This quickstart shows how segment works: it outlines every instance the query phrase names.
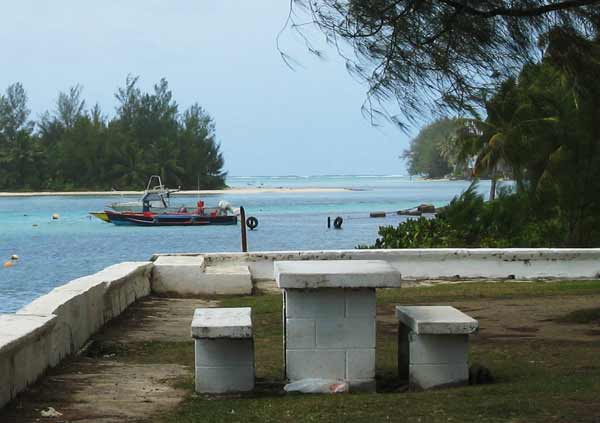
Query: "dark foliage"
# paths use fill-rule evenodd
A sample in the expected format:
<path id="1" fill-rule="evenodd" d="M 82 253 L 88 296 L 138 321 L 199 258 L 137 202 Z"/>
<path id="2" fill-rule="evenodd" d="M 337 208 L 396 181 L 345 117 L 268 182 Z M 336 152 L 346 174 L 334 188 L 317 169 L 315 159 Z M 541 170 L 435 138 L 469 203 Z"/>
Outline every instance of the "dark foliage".
<path id="1" fill-rule="evenodd" d="M 557 218 L 542 210 L 535 210 L 535 206 L 523 195 L 504 192 L 493 202 L 485 202 L 482 196 L 477 194 L 474 185 L 454 200 L 433 219 L 421 218 L 408 220 L 395 227 L 380 227 L 379 237 L 371 248 L 483 248 L 556 247 L 564 244 L 567 233 L 565 225 Z"/>
<path id="2" fill-rule="evenodd" d="M 164 182 L 172 187 L 193 188 L 221 188 L 225 183 L 224 160 L 215 137 L 214 121 L 197 103 L 181 113 L 164 78 L 155 86 L 152 93 L 144 93 L 137 86 L 138 78 L 128 77 L 124 87 L 118 89 L 116 96 L 118 103 L 115 117 L 108 119 L 97 105 L 87 110 L 78 85 L 59 95 L 55 111 L 45 113 L 38 122 L 29 121 L 26 93 L 20 83 L 12 84 L 0 98 L 0 189 L 6 190 L 137 189 L 144 187 L 149 175 L 160 174 Z"/>
<path id="3" fill-rule="evenodd" d="M 596 0 L 427 0 L 293 0 L 291 4 L 299 4 L 308 10 L 311 20 L 346 59 L 349 71 L 364 79 L 369 85 L 369 96 L 366 104 L 368 112 L 381 112 L 382 108 L 374 109 L 372 100 L 395 100 L 403 116 L 397 121 L 402 125 L 420 120 L 428 109 L 439 107 L 462 111 L 478 107 L 489 91 L 494 89 L 498 82 L 515 75 L 523 64 L 539 59 L 538 39 L 554 28 L 566 28 L 589 40 L 597 36 L 600 19 L 600 1 Z M 301 32 L 305 25 L 301 17 L 292 13 L 288 25 Z"/>
<path id="4" fill-rule="evenodd" d="M 525 65 L 516 79 L 510 78 L 504 82 L 494 96 L 486 100 L 487 119 L 464 119 L 465 126 L 456 140 L 462 150 L 476 156 L 475 173 L 488 172 L 493 173 L 501 164 L 515 182 L 515 194 L 503 193 L 497 200 L 486 203 L 471 189 L 452 202 L 448 208 L 435 219 L 438 223 L 422 220 L 405 223 L 396 228 L 382 228 L 376 246 L 387 248 L 428 247 L 600 247 L 600 119 L 600 42 L 587 40 L 572 29 L 556 28 L 544 36 L 547 46 L 544 57 L 540 62 Z"/>

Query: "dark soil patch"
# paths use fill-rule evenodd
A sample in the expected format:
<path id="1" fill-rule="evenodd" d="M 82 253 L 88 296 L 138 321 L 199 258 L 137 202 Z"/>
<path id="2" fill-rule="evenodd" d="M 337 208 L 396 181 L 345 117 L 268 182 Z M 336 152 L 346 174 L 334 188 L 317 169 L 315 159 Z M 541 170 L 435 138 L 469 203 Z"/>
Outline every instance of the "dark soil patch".
<path id="1" fill-rule="evenodd" d="M 588 308 L 586 309 L 576 310 L 566 314 L 556 319 L 556 321 L 563 323 L 584 324 L 600 324 L 600 308 Z"/>
<path id="2" fill-rule="evenodd" d="M 540 329 L 536 327 L 507 327 L 506 329 L 517 332 L 528 333 L 534 333 L 539 332 Z"/>

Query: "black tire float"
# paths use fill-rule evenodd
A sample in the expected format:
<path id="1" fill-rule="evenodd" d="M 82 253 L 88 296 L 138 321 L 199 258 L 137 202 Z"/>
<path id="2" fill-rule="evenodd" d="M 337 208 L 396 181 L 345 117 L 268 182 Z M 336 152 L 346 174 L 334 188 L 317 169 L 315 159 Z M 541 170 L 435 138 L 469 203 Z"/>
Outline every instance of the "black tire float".
<path id="1" fill-rule="evenodd" d="M 246 225 L 251 229 L 249 230 L 254 230 L 258 225 L 258 220 L 256 217 L 252 216 L 251 216 L 246 219 Z"/>
<path id="2" fill-rule="evenodd" d="M 333 224 L 335 229 L 341 229 L 342 227 L 343 222 L 343 218 L 339 216 L 334 220 Z"/>

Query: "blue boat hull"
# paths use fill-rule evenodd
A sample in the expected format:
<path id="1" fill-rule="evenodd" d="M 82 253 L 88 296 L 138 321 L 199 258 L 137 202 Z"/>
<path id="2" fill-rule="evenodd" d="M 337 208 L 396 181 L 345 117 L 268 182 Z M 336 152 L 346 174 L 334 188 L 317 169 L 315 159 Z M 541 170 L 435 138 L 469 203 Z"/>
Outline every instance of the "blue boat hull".
<path id="1" fill-rule="evenodd" d="M 105 211 L 106 215 L 112 224 L 119 225 L 148 226 L 196 226 L 219 225 L 237 225 L 237 216 L 232 215 L 222 216 L 209 216 L 189 214 L 151 214 Z"/>

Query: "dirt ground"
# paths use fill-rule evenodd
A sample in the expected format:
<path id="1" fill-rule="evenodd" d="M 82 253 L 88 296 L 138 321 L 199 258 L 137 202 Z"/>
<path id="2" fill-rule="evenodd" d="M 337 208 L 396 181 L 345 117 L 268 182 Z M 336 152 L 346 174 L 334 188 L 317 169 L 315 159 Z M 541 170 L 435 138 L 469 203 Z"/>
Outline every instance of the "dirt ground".
<path id="1" fill-rule="evenodd" d="M 193 348 L 189 330 L 194 308 L 219 305 L 217 300 L 185 299 L 150 297 L 137 303 L 93 338 L 86 350 L 54 369 L 0 412 L 0 423 L 20 422 L 88 422 L 99 423 L 153 421 L 158 414 L 176 407 L 189 394 L 180 384 L 193 378 Z M 555 322 L 556 318 L 572 311 L 598 306 L 600 299 L 598 295 L 570 296 L 447 302 L 461 309 L 480 321 L 480 332 L 474 337 L 473 342 L 486 342 L 524 338 L 534 338 L 557 341 L 597 341 L 600 331 L 585 325 L 581 327 Z M 392 330 L 396 325 L 392 305 L 386 304 L 378 308 L 378 323 L 383 327 Z M 41 412 L 51 407 L 62 415 L 53 417 L 42 417 Z M 271 286 L 262 286 L 262 291 L 274 292 Z M 146 351 L 152 351 L 150 360 Z M 162 357 L 156 362 L 155 356 Z"/>
<path id="2" fill-rule="evenodd" d="M 145 342 L 185 342 L 191 345 L 190 326 L 193 310 L 198 307 L 214 306 L 217 302 L 194 299 L 178 299 L 151 297 L 139 302 L 95 336 L 86 351 L 55 368 L 0 413 L 0 423 L 41 422 L 90 422 L 99 423 L 153 421 L 149 417 L 165 409 L 174 407 L 184 398 L 186 391 L 177 387 L 177 381 L 193 375 L 193 361 L 188 365 L 158 363 L 137 363 L 129 357 L 125 360 L 120 355 L 110 351 L 95 351 L 95 345 L 103 345 L 107 340 L 118 345 L 138 345 Z M 51 407 L 63 415 L 54 417 L 42 417 L 41 412 Z"/>
<path id="3" fill-rule="evenodd" d="M 556 319 L 572 311 L 596 307 L 600 305 L 600 297 L 592 296 L 531 297 L 515 299 L 496 299 L 481 301 L 472 300 L 464 301 L 446 301 L 443 305 L 452 305 L 479 321 L 480 327 L 478 333 L 472 336 L 472 341 L 481 342 L 494 340 L 499 341 L 520 338 L 547 340 L 558 342 L 563 341 L 598 341 L 600 334 L 600 328 L 592 329 L 587 325 L 575 325 L 557 322 Z M 378 322 L 396 327 L 397 321 L 393 313 L 393 305 L 383 305 L 378 308 Z"/>

